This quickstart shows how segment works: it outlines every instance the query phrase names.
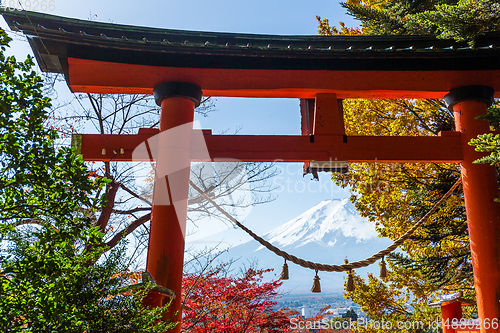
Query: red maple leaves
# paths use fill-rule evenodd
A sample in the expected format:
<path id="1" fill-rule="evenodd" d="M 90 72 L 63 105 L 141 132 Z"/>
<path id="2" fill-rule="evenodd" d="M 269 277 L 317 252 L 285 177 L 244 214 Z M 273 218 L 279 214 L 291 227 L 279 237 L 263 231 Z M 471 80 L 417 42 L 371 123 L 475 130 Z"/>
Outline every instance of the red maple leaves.
<path id="1" fill-rule="evenodd" d="M 287 308 L 278 310 L 274 308 L 276 304 L 277 290 L 283 283 L 279 280 L 268 282 L 262 282 L 263 274 L 272 270 L 255 270 L 250 268 L 240 277 L 231 277 L 220 267 L 216 267 L 202 274 L 194 274 L 185 276 L 183 280 L 183 294 L 184 304 L 182 324 L 183 331 L 196 333 L 213 332 L 291 332 L 290 319 L 298 313 Z"/>

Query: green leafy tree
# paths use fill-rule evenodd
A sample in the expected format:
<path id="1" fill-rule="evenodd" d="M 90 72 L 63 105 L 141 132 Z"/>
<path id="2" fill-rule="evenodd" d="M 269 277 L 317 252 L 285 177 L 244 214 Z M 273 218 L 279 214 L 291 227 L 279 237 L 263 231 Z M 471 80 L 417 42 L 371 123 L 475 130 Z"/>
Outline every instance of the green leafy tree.
<path id="1" fill-rule="evenodd" d="M 476 37 L 489 31 L 500 31 L 500 2 L 493 0 L 454 0 L 396 1 L 390 0 L 370 1 L 351 0 L 341 4 L 349 11 L 347 12 L 361 21 L 363 34 L 372 35 L 407 34 L 433 34 L 439 38 L 454 39 L 458 41 L 467 41 L 472 47 Z"/>
<path id="2" fill-rule="evenodd" d="M 490 154 L 479 159 L 474 163 L 480 163 L 489 164 L 493 166 L 500 167 L 500 135 L 492 133 L 488 133 L 480 135 L 475 139 L 473 138 L 469 144 L 476 147 L 475 150 L 479 152 L 486 152 Z M 492 127 L 497 130 L 499 129 L 500 117 L 500 103 L 497 102 L 495 105 L 488 109 L 488 113 L 480 118 L 490 121 L 489 122 Z M 496 199 L 496 201 L 500 201 L 500 199 Z"/>
<path id="3" fill-rule="evenodd" d="M 349 309 L 343 316 L 342 314 L 342 318 L 348 318 L 352 321 L 357 321 L 358 317 L 358 316 L 354 310 L 355 309 Z"/>
<path id="4" fill-rule="evenodd" d="M 406 19 L 404 23 L 408 30 L 423 33 L 433 33 L 437 34 L 438 38 L 449 39 L 454 39 L 457 41 L 468 41 L 471 46 L 474 46 L 474 41 L 476 37 L 489 31 L 496 31 L 500 30 L 500 2 L 491 0 L 461 0 L 456 3 L 454 1 L 450 3 L 440 3 L 435 5 L 434 9 L 409 15 Z"/>
<path id="5" fill-rule="evenodd" d="M 120 289 L 130 282 L 124 273 L 123 247 L 107 253 L 102 233 L 93 225 L 90 215 L 105 198 L 99 194 L 103 185 L 110 182 L 104 178 L 90 178 L 81 157 L 73 154 L 70 148 L 54 148 L 57 136 L 55 131 L 44 126 L 50 107 L 50 100 L 42 95 L 42 80 L 33 69 L 33 62 L 31 57 L 20 63 L 13 57 L 4 56 L 10 39 L 4 31 L 0 29 L 0 208 L 0 332 L 163 332 L 174 325 L 162 320 L 165 308 L 151 310 L 141 307 L 141 301 L 147 290 L 128 296 L 121 295 Z"/>

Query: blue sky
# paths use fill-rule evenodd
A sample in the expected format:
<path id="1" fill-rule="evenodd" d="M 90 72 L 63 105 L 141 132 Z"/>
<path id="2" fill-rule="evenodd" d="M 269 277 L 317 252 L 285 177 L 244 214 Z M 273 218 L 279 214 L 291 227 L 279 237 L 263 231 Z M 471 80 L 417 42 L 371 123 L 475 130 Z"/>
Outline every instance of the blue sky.
<path id="1" fill-rule="evenodd" d="M 330 18 L 331 22 L 344 21 L 349 24 L 354 24 L 352 19 L 345 15 L 345 10 L 340 7 L 339 2 L 332 0 L 317 0 L 309 1 L 287 0 L 256 0 L 250 1 L 230 0 L 216 0 L 206 1 L 196 0 L 174 1 L 126 1 L 108 0 L 104 1 L 88 0 L 84 1 L 64 0 L 54 0 L 54 11 L 46 11 L 49 13 L 82 19 L 87 19 L 91 16 L 97 15 L 99 21 L 175 29 L 247 33 L 316 35 L 316 28 L 315 15 Z"/>
<path id="2" fill-rule="evenodd" d="M 329 18 L 331 23 L 345 22 L 349 27 L 357 24 L 335 0 L 295 1 L 272 1 L 256 0 L 251 1 L 225 0 L 202 1 L 198 0 L 170 1 L 95 1 L 53 0 L 54 10 L 46 13 L 86 20 L 90 18 L 98 21 L 173 29 L 263 34 L 301 35 L 316 35 L 317 31 L 316 15 Z M 239 129 L 239 134 L 300 134 L 300 116 L 298 99 L 261 99 L 217 98 L 216 103 L 217 112 L 212 113 L 208 118 L 198 118 L 202 128 L 211 129 L 216 133 L 227 130 L 230 132 Z M 254 207 L 244 222 L 257 232 L 261 234 L 292 219 L 323 200 L 349 196 L 348 192 L 332 186 L 329 174 L 322 173 L 319 182 L 312 181 L 310 177 L 302 178 L 302 164 L 280 164 L 281 175 L 274 180 L 277 185 L 285 185 L 274 193 L 277 198 L 273 203 Z M 222 223 L 215 221 L 204 221 L 197 234 L 191 239 L 199 238 L 226 228 Z M 17 42 L 12 45 L 12 50 L 19 58 L 23 58 L 29 51 L 27 43 Z M 59 94 L 63 96 L 70 93 L 63 86 Z M 2 19 L 0 27 L 5 28 L 5 24 Z M 27 10 L 28 1 L 23 1 Z"/>

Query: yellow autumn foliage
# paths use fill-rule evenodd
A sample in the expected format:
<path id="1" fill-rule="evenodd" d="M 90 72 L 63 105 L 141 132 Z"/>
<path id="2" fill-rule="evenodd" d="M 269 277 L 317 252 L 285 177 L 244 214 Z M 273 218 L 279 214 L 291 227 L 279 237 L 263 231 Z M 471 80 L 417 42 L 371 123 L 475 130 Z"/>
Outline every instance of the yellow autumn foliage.
<path id="1" fill-rule="evenodd" d="M 351 188 L 352 200 L 360 214 L 375 223 L 380 236 L 396 240 L 417 222 L 451 186 L 460 176 L 459 165 L 436 163 L 354 163 L 349 166 L 347 175 L 333 174 L 333 179 L 338 185 Z M 375 321 L 391 321 L 393 325 L 402 322 L 423 323 L 426 328 L 439 318 L 439 311 L 428 308 L 427 304 L 436 298 L 437 294 L 460 290 L 473 298 L 473 289 L 470 271 L 462 274 L 458 271 L 454 278 L 440 286 L 425 276 L 428 270 L 412 269 L 412 264 L 403 265 L 388 258 L 389 274 L 383 281 L 370 274 L 365 280 L 355 274 L 356 291 L 346 293 L 346 297 L 361 305 L 363 311 Z M 452 115 L 440 100 L 344 100 L 344 119 L 347 135 L 400 136 L 435 136 L 442 130 L 453 130 Z M 430 258 L 450 258 L 445 266 L 467 269 L 468 241 L 462 191 L 460 187 L 414 235 L 399 248 L 398 252 L 417 262 L 424 262 Z M 407 329 L 383 327 L 379 329 L 361 325 L 356 330 L 362 332 L 419 332 L 414 327 Z M 431 274 L 440 274 L 435 272 L 429 267 Z"/>

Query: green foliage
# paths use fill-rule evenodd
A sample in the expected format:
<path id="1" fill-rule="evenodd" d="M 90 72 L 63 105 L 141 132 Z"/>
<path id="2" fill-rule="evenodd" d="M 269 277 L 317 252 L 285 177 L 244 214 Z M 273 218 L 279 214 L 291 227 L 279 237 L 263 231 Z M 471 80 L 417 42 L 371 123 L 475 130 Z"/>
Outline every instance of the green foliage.
<path id="1" fill-rule="evenodd" d="M 355 309 L 349 309 L 343 316 L 342 314 L 342 318 L 350 318 L 351 321 L 357 321 L 358 316 L 354 310 Z"/>
<path id="2" fill-rule="evenodd" d="M 96 206 L 103 202 L 103 196 L 95 195 L 110 179 L 90 178 L 82 158 L 73 154 L 69 148 L 55 148 L 57 133 L 44 125 L 51 102 L 42 95 L 42 82 L 33 69 L 33 60 L 29 58 L 23 62 L 17 62 L 14 57 L 6 57 L 4 53 L 10 38 L 0 29 L 0 209 L 0 309 L 0 332 L 163 332 L 174 325 L 161 320 L 166 310 L 162 308 L 151 310 L 141 307 L 141 301 L 147 290 L 132 296 L 122 296 L 117 290 L 130 282 L 125 275 L 119 273 L 125 270 L 123 246 L 106 254 L 107 249 L 104 245 L 104 235 L 94 227 L 91 218 Z"/>
<path id="3" fill-rule="evenodd" d="M 500 30 L 500 2 L 489 0 L 461 0 L 454 4 L 436 4 L 435 9 L 415 14 L 408 17 L 404 24 L 408 30 L 420 31 L 430 33 L 436 33 L 438 38 L 449 39 L 453 39 L 457 41 L 467 41 L 473 47 L 476 37 L 488 31 L 496 31 Z"/>
<path id="4" fill-rule="evenodd" d="M 500 2 L 493 0 L 443 0 L 397 1 L 391 0 L 369 1 L 359 1 L 351 0 L 341 4 L 347 9 L 349 14 L 361 21 L 363 34 L 372 35 L 417 34 L 433 34 L 439 38 L 452 39 L 459 41 L 467 41 L 472 47 L 476 37 L 488 31 L 500 31 Z"/>
<path id="5" fill-rule="evenodd" d="M 98 200 L 88 196 L 93 190 L 100 187 L 107 180 L 99 179 L 89 179 L 82 158 L 72 154 L 69 148 L 53 149 L 57 135 L 56 131 L 44 127 L 44 122 L 47 118 L 50 100 L 42 95 L 42 80 L 33 69 L 33 60 L 29 57 L 23 62 L 17 62 L 13 56 L 5 57 L 3 52 L 9 39 L 2 30 L 4 44 L 0 58 L 0 171 L 0 221 L 7 223 L 23 223 L 28 218 L 49 219 L 51 223 L 65 223 L 79 211 L 83 207 L 94 207 Z"/>
<path id="6" fill-rule="evenodd" d="M 11 245 L 5 256 L 1 261 L 2 269 L 0 284 L 0 331 L 5 332 L 153 332 L 163 332 L 174 325 L 159 321 L 166 310 L 162 308 L 150 310 L 142 307 L 141 301 L 147 290 L 131 296 L 121 296 L 118 291 L 128 281 L 125 276 L 117 273 L 125 270 L 123 262 L 124 249 L 115 249 L 105 258 L 96 263 L 92 262 L 107 250 L 98 240 L 103 236 L 95 229 L 79 230 L 75 228 L 67 231 L 43 228 L 33 231 L 31 238 L 18 233 L 17 238 L 11 238 Z M 74 246 L 79 243 L 95 245 L 88 251 Z"/>
<path id="7" fill-rule="evenodd" d="M 491 133 L 487 133 L 485 134 L 479 135 L 476 139 L 472 139 L 469 143 L 469 145 L 477 147 L 474 149 L 479 152 L 486 152 L 490 154 L 479 159 L 473 163 L 491 164 L 490 165 L 500 167 L 500 135 Z M 500 116 L 500 108 L 497 101 L 493 106 L 489 108 L 487 114 L 477 118 L 481 119 L 488 120 L 493 128 L 499 130 Z"/>
<path id="8" fill-rule="evenodd" d="M 494 105 L 489 108 L 488 109 L 487 114 L 476 117 L 478 119 L 482 119 L 487 120 L 490 124 L 490 126 L 494 128 L 496 130 L 500 130 L 500 103 L 498 100 Z"/>
<path id="9" fill-rule="evenodd" d="M 405 2 L 392 3 L 391 1 L 380 1 L 375 5 L 370 2 L 352 1 L 348 1 L 340 4 L 347 9 L 348 13 L 362 22 L 362 30 L 364 34 L 373 35 L 384 34 L 403 34 L 407 33 L 404 25 L 400 23 L 402 17 L 401 8 L 406 8 Z"/>
<path id="10" fill-rule="evenodd" d="M 498 134 L 488 133 L 486 134 L 479 135 L 476 139 L 472 139 L 469 144 L 476 147 L 476 151 L 481 152 L 488 152 L 491 154 L 474 161 L 474 163 L 484 163 L 489 164 L 495 166 L 500 166 L 500 135 Z"/>

